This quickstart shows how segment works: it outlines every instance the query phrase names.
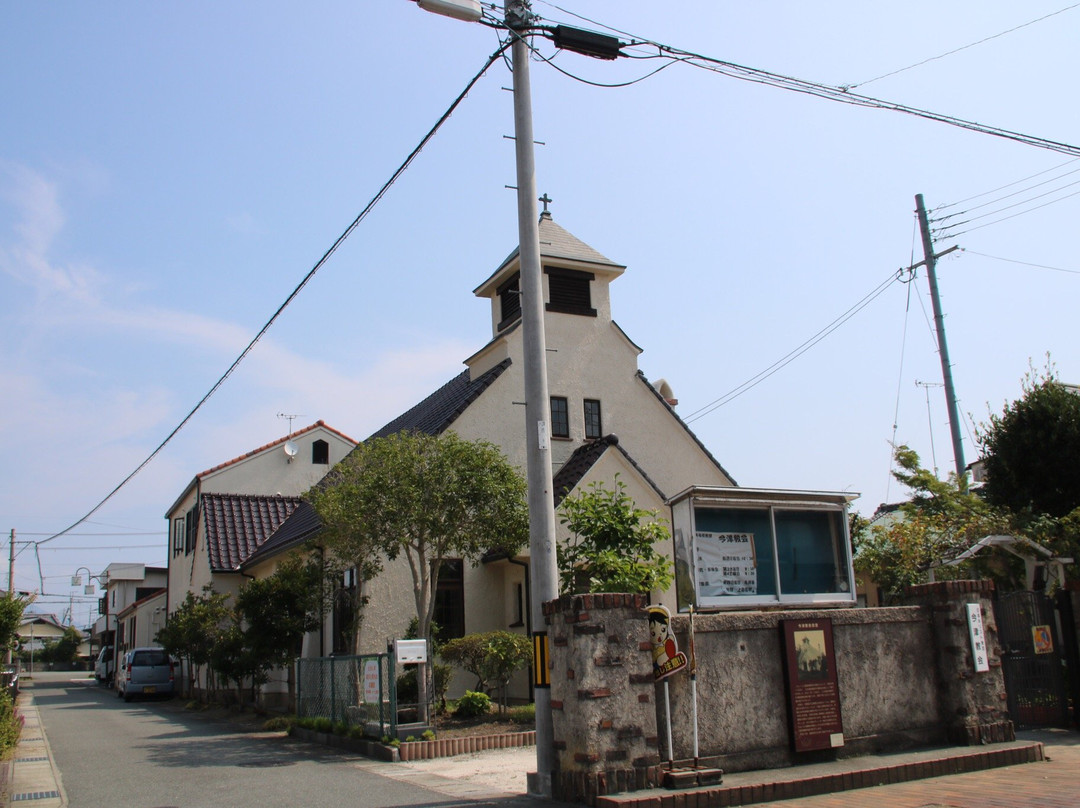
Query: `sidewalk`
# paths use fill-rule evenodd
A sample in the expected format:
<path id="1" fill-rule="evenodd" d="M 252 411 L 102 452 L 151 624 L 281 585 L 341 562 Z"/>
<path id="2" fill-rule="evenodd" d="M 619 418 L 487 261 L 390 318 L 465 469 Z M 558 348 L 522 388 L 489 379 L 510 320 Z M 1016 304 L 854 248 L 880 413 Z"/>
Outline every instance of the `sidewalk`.
<path id="1" fill-rule="evenodd" d="M 24 720 L 20 737 L 11 759 L 2 762 L 6 775 L 3 782 L 4 805 L 9 806 L 26 802 L 36 808 L 55 808 L 68 805 L 62 789 L 60 774 L 53 762 L 50 749 L 32 693 L 32 682 L 26 682 L 16 700 L 16 711 Z"/>

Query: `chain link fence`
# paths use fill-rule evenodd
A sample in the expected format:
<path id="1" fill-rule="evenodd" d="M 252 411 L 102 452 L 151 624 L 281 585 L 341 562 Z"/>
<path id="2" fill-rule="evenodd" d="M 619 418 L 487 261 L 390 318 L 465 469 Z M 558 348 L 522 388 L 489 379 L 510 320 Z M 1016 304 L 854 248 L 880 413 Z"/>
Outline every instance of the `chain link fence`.
<path id="1" fill-rule="evenodd" d="M 298 678 L 297 713 L 298 717 L 330 719 L 331 723 L 362 727 L 365 734 L 379 738 L 387 735 L 394 737 L 412 730 L 427 728 L 424 718 L 432 716 L 433 705 L 430 698 L 425 710 L 419 705 L 415 676 L 422 669 L 428 677 L 428 692 L 432 697 L 431 666 L 399 665 L 391 653 L 372 655 L 302 658 L 297 661 Z"/>
<path id="2" fill-rule="evenodd" d="M 376 737 L 396 734 L 397 708 L 394 662 L 389 654 L 377 655 L 304 658 L 298 660 L 297 714 L 301 717 L 328 718 L 331 722 L 363 727 L 367 733 Z"/>

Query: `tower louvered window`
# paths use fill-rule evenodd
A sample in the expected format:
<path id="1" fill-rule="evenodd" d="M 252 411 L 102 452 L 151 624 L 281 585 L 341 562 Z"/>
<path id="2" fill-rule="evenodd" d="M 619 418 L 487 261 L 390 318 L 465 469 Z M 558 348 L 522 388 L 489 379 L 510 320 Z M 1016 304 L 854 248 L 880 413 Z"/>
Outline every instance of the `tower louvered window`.
<path id="1" fill-rule="evenodd" d="M 589 316 L 596 316 L 597 312 L 591 305 L 591 283 L 594 278 L 593 273 L 545 266 L 544 271 L 548 278 L 549 294 L 548 311 Z"/>

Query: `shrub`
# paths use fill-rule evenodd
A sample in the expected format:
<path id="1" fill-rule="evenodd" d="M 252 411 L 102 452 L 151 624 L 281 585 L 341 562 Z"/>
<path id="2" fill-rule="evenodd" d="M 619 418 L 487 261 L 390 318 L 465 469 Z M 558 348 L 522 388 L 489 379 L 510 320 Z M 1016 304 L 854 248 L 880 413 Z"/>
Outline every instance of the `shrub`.
<path id="1" fill-rule="evenodd" d="M 10 694 L 6 692 L 0 692 L 0 753 L 5 753 L 16 745 L 19 738 L 21 727 L 21 722 L 14 709 Z"/>
<path id="2" fill-rule="evenodd" d="M 297 719 L 293 716 L 277 716 L 267 720 L 263 724 L 263 731 L 289 731 Z"/>
<path id="3" fill-rule="evenodd" d="M 435 740 L 436 736 L 435 732 L 429 729 L 423 732 L 421 736 L 422 740 L 428 741 Z"/>
<path id="4" fill-rule="evenodd" d="M 485 693 L 466 690 L 465 694 L 458 700 L 457 707 L 455 713 L 458 717 L 468 718 L 486 715 L 490 712 L 491 700 L 489 696 Z"/>
<path id="5" fill-rule="evenodd" d="M 508 716 L 510 721 L 515 724 L 535 724 L 535 704 L 529 704 L 512 707 L 508 712 Z"/>

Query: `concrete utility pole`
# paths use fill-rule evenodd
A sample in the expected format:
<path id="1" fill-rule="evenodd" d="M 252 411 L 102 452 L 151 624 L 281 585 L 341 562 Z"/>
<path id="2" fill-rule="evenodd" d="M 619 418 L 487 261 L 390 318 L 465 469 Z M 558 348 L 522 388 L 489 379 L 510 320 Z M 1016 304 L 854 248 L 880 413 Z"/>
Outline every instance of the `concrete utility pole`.
<path id="1" fill-rule="evenodd" d="M 917 194 L 915 199 L 924 252 L 924 262 L 926 266 L 938 343 L 946 400 L 948 411 L 957 480 L 962 489 L 966 488 L 966 470 L 958 410 L 945 333 L 944 322 L 939 295 L 936 274 L 936 259 L 926 211 L 922 194 Z"/>
<path id="2" fill-rule="evenodd" d="M 15 541 L 15 530 L 13 527 L 10 532 L 9 554 L 8 573 L 9 577 L 8 594 L 9 599 L 14 599 L 14 587 Z M 6 656 L 6 665 L 10 668 L 13 661 L 13 651 L 9 644 Z"/>
<path id="3" fill-rule="evenodd" d="M 555 545 L 555 521 L 549 427 L 550 406 L 546 359 L 543 287 L 540 261 L 530 77 L 529 49 L 524 38 L 532 16 L 527 0 L 505 0 L 505 21 L 513 36 L 512 52 L 521 298 L 526 419 L 526 449 L 530 547 L 531 618 L 533 629 L 536 732 L 537 774 L 529 790 L 548 798 L 552 793 L 552 773 L 555 768 L 554 739 L 548 671 L 539 669 L 547 664 L 547 636 L 542 608 L 543 603 L 559 597 Z"/>

